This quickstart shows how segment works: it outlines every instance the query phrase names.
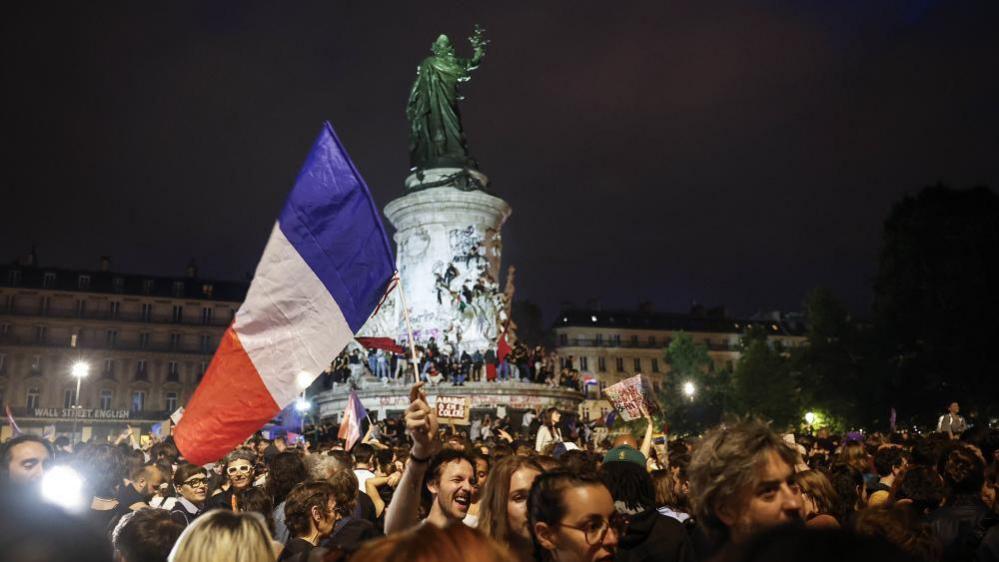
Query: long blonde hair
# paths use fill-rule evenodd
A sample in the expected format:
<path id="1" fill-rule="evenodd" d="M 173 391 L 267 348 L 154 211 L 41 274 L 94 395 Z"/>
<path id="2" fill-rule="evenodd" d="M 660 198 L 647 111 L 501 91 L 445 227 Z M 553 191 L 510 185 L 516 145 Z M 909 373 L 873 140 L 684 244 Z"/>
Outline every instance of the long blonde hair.
<path id="1" fill-rule="evenodd" d="M 168 562 L 274 562 L 276 558 L 271 542 L 271 537 L 261 516 L 255 513 L 235 513 L 222 509 L 211 511 L 194 520 L 183 532 L 172 549 L 168 558 Z"/>

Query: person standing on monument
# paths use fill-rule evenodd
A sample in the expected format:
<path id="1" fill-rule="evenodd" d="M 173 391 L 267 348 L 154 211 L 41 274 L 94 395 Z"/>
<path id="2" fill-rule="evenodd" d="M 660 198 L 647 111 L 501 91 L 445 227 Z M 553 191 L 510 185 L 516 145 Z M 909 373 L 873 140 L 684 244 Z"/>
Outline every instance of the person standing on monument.
<path id="1" fill-rule="evenodd" d="M 954 401 L 950 405 L 947 412 L 939 418 L 938 423 L 937 431 L 943 433 L 947 434 L 950 439 L 959 439 L 962 433 L 968 428 L 964 418 L 958 414 L 960 409 L 958 402 Z"/>

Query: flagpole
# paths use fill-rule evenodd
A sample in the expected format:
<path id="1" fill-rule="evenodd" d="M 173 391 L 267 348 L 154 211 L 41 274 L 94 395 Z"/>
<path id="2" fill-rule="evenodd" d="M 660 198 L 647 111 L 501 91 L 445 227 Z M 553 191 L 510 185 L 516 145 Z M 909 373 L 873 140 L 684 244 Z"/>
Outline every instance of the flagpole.
<path id="1" fill-rule="evenodd" d="M 398 282 L 400 298 L 406 327 L 408 342 L 410 348 L 412 365 L 414 374 L 414 384 L 419 383 L 420 378 L 417 365 L 414 341 L 409 312 L 405 297 L 405 292 L 401 281 L 401 277 L 397 271 L 396 276 Z"/>

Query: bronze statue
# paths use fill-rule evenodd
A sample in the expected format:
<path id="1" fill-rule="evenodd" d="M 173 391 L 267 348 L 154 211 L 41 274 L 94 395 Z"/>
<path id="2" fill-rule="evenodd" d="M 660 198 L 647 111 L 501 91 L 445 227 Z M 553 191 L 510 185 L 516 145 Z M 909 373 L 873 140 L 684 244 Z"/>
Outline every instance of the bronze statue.
<path id="1" fill-rule="evenodd" d="M 474 49 L 472 59 L 458 59 L 448 36 L 441 34 L 431 47 L 433 55 L 424 59 L 418 67 L 417 76 L 411 91 L 406 112 L 410 127 L 410 164 L 412 170 L 440 167 L 477 168 L 477 163 L 469 154 L 457 102 L 463 98 L 457 92 L 458 84 L 469 80 L 471 71 L 477 68 L 485 54 L 486 41 L 483 36 L 483 29 L 476 25 L 469 41 Z"/>

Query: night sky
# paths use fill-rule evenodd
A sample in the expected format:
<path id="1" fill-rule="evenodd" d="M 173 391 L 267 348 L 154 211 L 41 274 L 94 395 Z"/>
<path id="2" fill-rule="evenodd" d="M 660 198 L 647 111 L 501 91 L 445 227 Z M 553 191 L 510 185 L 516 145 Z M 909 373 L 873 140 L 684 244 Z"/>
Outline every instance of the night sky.
<path id="1" fill-rule="evenodd" d="M 999 184 L 999 2 L 682 2 L 356 2 L 190 2 L 15 3 L 6 7 L 0 26 L 4 101 L 0 107 L 0 259 L 6 263 L 35 245 L 42 265 L 96 268 L 99 255 L 111 255 L 117 270 L 179 275 L 192 256 L 208 278 L 242 278 L 252 271 L 293 180 L 323 120 L 330 119 L 381 206 L 401 194 L 408 165 L 405 105 L 417 65 L 438 33 L 449 33 L 464 57 L 472 54 L 465 39 L 479 22 L 491 41 L 486 58 L 464 90 L 463 118 L 471 152 L 514 211 L 504 230 L 504 263 L 517 266 L 517 297 L 543 305 L 549 322 L 563 301 L 628 308 L 650 299 L 660 311 L 686 311 L 693 301 L 743 314 L 770 309 L 797 310 L 809 288 L 827 285 L 861 315 L 869 306 L 883 220 L 895 200 L 937 181 L 956 187 Z"/>

